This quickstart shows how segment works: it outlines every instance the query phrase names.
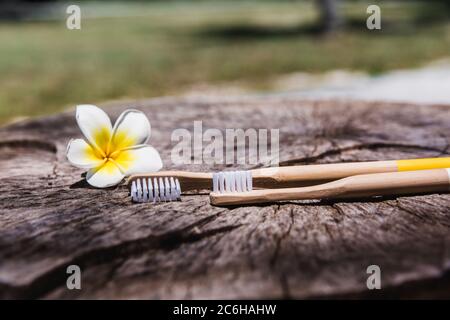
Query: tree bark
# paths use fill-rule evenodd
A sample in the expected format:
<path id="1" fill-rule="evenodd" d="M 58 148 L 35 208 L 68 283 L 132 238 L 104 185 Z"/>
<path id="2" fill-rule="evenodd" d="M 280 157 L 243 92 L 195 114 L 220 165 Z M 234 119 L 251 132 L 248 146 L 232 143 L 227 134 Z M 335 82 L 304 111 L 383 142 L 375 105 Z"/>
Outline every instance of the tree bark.
<path id="1" fill-rule="evenodd" d="M 70 138 L 82 137 L 74 119 L 74 110 L 62 114 L 23 121 L 0 128 L 0 294 L 1 298 L 274 298 L 449 297 L 450 235 L 450 195 L 446 193 L 358 200 L 289 202 L 264 205 L 221 208 L 210 206 L 207 193 L 184 195 L 181 202 L 151 204 L 132 204 L 124 185 L 108 189 L 91 189 L 81 176 L 82 171 L 71 166 L 65 159 L 65 148 Z M 399 104 L 333 101 L 304 101 L 293 98 L 197 99 L 167 99 L 103 105 L 108 113 L 116 117 L 127 107 L 133 106 L 144 111 L 152 123 L 151 144 L 160 151 L 166 169 L 219 170 L 225 166 L 174 166 L 170 164 L 171 132 L 178 127 L 192 130 L 194 120 L 203 120 L 203 128 L 280 128 L 280 165 L 308 164 L 441 156 L 449 155 L 450 129 L 450 106 L 430 106 Z M 78 265 L 81 269 L 81 290 L 67 290 L 68 265 Z M 368 290 L 366 284 L 370 264 L 381 267 L 381 290 Z"/>
<path id="2" fill-rule="evenodd" d="M 317 0 L 317 4 L 320 12 L 320 26 L 322 31 L 328 33 L 337 30 L 341 26 L 343 21 L 342 17 L 339 13 L 339 0 Z"/>

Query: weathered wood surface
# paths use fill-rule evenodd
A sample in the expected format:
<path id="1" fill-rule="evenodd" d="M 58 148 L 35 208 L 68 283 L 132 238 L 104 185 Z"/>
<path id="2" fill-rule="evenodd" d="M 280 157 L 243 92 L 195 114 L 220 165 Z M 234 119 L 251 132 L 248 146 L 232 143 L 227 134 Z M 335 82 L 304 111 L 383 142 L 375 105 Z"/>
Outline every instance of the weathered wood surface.
<path id="1" fill-rule="evenodd" d="M 382 289 L 376 293 L 376 297 L 449 297 L 450 237 L 450 194 L 438 194 L 356 201 L 286 203 L 225 209 L 210 206 L 207 195 L 185 195 L 180 203 L 131 204 L 124 186 L 106 190 L 89 188 L 80 176 L 82 171 L 71 167 L 65 159 L 65 149 L 69 138 L 81 136 L 72 112 L 21 122 L 0 128 L 0 298 L 300 298 L 323 297 L 371 297 L 374 293 L 366 288 L 366 267 L 376 263 L 382 270 Z M 318 102 L 276 98 L 255 98 L 232 101 L 163 99 L 135 102 L 136 107 L 146 112 L 152 124 L 151 144 L 160 150 L 166 168 L 170 168 L 171 133 L 174 128 L 192 128 L 194 120 L 203 120 L 205 128 L 280 128 L 280 158 L 283 165 L 450 155 L 450 107 L 348 102 Z M 73 263 L 82 268 L 82 290 L 66 289 L 66 267 Z M 130 104 L 109 105 L 107 112 L 115 117 Z M 220 170 L 200 165 L 187 170 Z"/>

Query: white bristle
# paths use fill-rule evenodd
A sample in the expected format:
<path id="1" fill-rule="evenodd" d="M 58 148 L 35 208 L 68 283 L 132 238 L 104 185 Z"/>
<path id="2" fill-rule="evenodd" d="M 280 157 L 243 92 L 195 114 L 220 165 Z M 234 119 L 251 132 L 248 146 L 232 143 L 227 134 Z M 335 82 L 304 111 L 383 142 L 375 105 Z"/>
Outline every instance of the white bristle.
<path id="1" fill-rule="evenodd" d="M 141 184 L 139 179 L 138 178 L 136 185 L 137 183 L 137 197 L 140 202 L 142 199 L 142 189 Z"/>
<path id="2" fill-rule="evenodd" d="M 138 199 L 137 194 L 137 190 L 136 183 L 137 182 L 133 181 L 131 187 L 131 196 L 133 201 L 137 202 Z"/>
<path id="3" fill-rule="evenodd" d="M 213 191 L 215 192 L 219 190 L 219 175 L 216 173 L 214 173 L 213 176 Z"/>
<path id="4" fill-rule="evenodd" d="M 235 173 L 236 177 L 236 188 L 237 192 L 243 192 L 241 191 L 245 190 L 245 188 L 242 183 L 242 173 L 243 172 L 239 171 Z"/>
<path id="5" fill-rule="evenodd" d="M 247 188 L 249 191 L 253 190 L 252 176 L 251 171 L 246 171 L 247 187 Z"/>
<path id="6" fill-rule="evenodd" d="M 154 201 L 157 202 L 161 201 L 160 196 L 159 186 L 157 178 L 154 178 L 153 182 L 154 192 Z"/>
<path id="7" fill-rule="evenodd" d="M 222 171 L 220 174 L 219 172 L 219 190 L 222 190 L 220 191 L 225 192 L 225 175 Z"/>
<path id="8" fill-rule="evenodd" d="M 160 197 L 160 201 L 166 201 L 165 194 L 165 189 L 163 180 L 160 176 L 159 181 L 159 189 Z"/>
<path id="9" fill-rule="evenodd" d="M 252 191 L 253 187 L 251 171 L 231 171 L 227 172 L 219 172 L 213 174 L 213 192 L 225 193 L 226 192 L 243 192 Z"/>
<path id="10" fill-rule="evenodd" d="M 181 189 L 180 184 L 178 179 L 175 179 L 176 192 L 176 196 L 178 200 L 181 196 Z"/>
<path id="11" fill-rule="evenodd" d="M 231 172 L 226 172 L 224 176 L 225 178 L 225 188 L 226 192 L 231 192 L 232 186 L 233 175 Z"/>
<path id="12" fill-rule="evenodd" d="M 239 174 L 240 181 L 242 190 L 248 190 L 246 180 L 246 176 L 247 176 L 245 171 L 241 171 Z"/>
<path id="13" fill-rule="evenodd" d="M 172 200 L 171 198 L 170 185 L 169 180 L 166 176 L 164 179 L 164 186 L 166 198 L 166 201 L 170 201 Z"/>
<path id="14" fill-rule="evenodd" d="M 131 186 L 130 194 L 133 202 L 150 202 L 173 201 L 179 200 L 181 196 L 181 189 L 180 185 L 179 180 L 172 177 L 162 177 L 156 178 L 136 178 L 136 180 L 132 181 Z"/>
<path id="15" fill-rule="evenodd" d="M 176 193 L 177 195 L 175 188 L 176 188 L 175 186 L 175 182 L 173 178 L 174 177 L 170 177 L 170 191 L 171 199 L 170 199 L 171 201 L 177 198 Z"/>
<path id="16" fill-rule="evenodd" d="M 155 202 L 154 191 L 153 185 L 150 177 L 148 180 L 148 192 L 149 196 L 148 198 L 149 202 Z"/>
<path id="17" fill-rule="evenodd" d="M 146 179 L 143 179 L 142 181 L 143 197 L 142 201 L 144 202 L 148 202 L 148 190 L 147 186 Z"/>

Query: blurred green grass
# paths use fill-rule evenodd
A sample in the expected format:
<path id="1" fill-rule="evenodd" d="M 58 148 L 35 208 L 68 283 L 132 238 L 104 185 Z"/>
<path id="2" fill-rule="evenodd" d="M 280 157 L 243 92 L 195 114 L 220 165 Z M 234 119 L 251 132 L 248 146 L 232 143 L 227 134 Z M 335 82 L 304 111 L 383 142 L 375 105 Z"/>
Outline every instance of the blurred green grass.
<path id="1" fill-rule="evenodd" d="M 439 15 L 444 9 L 419 3 L 399 3 L 381 2 L 383 31 L 368 31 L 365 26 L 367 3 L 348 3 L 345 8 L 348 27 L 332 36 L 323 37 L 316 34 L 313 28 L 317 13 L 312 3 L 264 1 L 223 2 L 184 2 L 152 3 L 121 6 L 102 3 L 82 4 L 82 14 L 105 13 L 109 10 L 123 16 L 88 18 L 82 19 L 82 31 L 67 31 L 64 20 L 0 24 L 0 124 L 20 116 L 32 116 L 51 113 L 79 103 L 94 103 L 112 99 L 131 98 L 135 99 L 179 93 L 195 83 L 217 84 L 237 80 L 245 86 L 255 89 L 270 89 L 271 80 L 277 75 L 301 71 L 316 73 L 333 69 L 356 69 L 376 73 L 396 68 L 414 67 L 431 60 L 448 56 L 450 45 L 450 24 L 446 16 Z"/>

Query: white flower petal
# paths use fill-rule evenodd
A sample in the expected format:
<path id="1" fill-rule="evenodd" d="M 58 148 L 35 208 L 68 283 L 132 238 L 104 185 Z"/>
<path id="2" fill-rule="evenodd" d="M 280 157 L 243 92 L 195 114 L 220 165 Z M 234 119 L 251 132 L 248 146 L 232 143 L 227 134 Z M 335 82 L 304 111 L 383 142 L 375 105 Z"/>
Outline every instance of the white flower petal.
<path id="1" fill-rule="evenodd" d="M 124 174 L 120 170 L 113 162 L 108 161 L 100 167 L 94 168 L 89 170 L 86 176 L 86 179 L 89 184 L 95 187 L 104 188 L 116 185 L 124 178 Z"/>
<path id="2" fill-rule="evenodd" d="M 151 130 L 150 122 L 147 118 L 144 113 L 138 110 L 128 109 L 123 112 L 119 117 L 116 122 L 113 129 L 113 135 L 111 143 L 111 150 L 117 151 L 129 147 L 146 143 L 150 136 Z"/>
<path id="3" fill-rule="evenodd" d="M 76 111 L 76 120 L 80 129 L 85 137 L 88 143 L 93 146 L 96 150 L 104 155 L 107 151 L 108 146 L 111 138 L 112 132 L 112 125 L 110 120 L 107 114 L 101 109 L 93 105 L 78 105 Z"/>
<path id="4" fill-rule="evenodd" d="M 67 147 L 66 154 L 68 161 L 73 165 L 79 168 L 88 169 L 100 166 L 104 161 L 94 150 L 91 146 L 82 139 L 72 139 L 69 143 Z"/>
<path id="5" fill-rule="evenodd" d="M 114 159 L 115 163 L 119 166 L 122 172 L 127 175 L 139 173 L 154 172 L 160 170 L 163 166 L 161 158 L 157 150 L 152 147 L 148 145 L 140 145 L 122 150 Z"/>

